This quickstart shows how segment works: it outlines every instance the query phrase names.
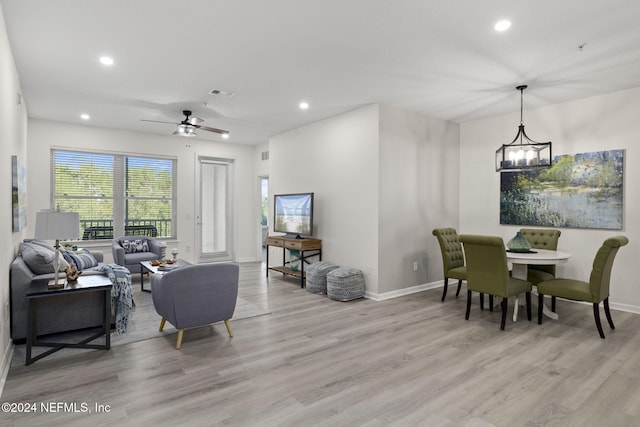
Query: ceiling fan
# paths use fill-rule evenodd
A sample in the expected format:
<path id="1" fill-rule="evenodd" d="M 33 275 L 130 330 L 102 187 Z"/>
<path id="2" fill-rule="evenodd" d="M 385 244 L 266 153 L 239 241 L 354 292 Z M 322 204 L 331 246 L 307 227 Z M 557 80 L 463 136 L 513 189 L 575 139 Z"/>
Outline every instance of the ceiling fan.
<path id="1" fill-rule="evenodd" d="M 198 124 L 204 121 L 203 119 L 196 117 L 192 117 L 192 111 L 188 110 L 183 110 L 182 112 L 185 116 L 184 120 L 178 123 L 150 120 L 141 119 L 141 121 L 160 123 L 174 124 L 178 126 L 172 134 L 188 137 L 192 137 L 197 135 L 195 131 L 199 129 L 220 134 L 225 138 L 229 136 L 230 131 L 205 126 Z"/>

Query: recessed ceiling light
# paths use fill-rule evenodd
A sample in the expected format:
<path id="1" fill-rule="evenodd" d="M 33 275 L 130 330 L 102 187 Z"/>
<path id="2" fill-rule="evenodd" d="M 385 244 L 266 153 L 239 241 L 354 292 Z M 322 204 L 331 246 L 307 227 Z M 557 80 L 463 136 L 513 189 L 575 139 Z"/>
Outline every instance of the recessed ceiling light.
<path id="1" fill-rule="evenodd" d="M 300 102 L 299 107 L 300 109 L 305 110 L 309 108 L 309 104 L 308 103 L 303 101 L 304 102 Z"/>
<path id="2" fill-rule="evenodd" d="M 228 139 L 229 137 L 229 133 L 223 133 L 222 136 L 223 139 Z"/>
<path id="3" fill-rule="evenodd" d="M 100 59 L 100 61 L 103 65 L 110 66 L 114 64 L 114 62 L 113 58 L 106 56 L 102 56 Z"/>
<path id="4" fill-rule="evenodd" d="M 494 26 L 494 29 L 497 31 L 502 32 L 508 30 L 511 26 L 511 22 L 507 20 L 500 20 L 502 21 L 498 21 Z"/>
<path id="5" fill-rule="evenodd" d="M 85 113 L 84 113 L 80 115 L 81 119 L 85 120 L 89 120 L 90 119 L 90 115 Z"/>

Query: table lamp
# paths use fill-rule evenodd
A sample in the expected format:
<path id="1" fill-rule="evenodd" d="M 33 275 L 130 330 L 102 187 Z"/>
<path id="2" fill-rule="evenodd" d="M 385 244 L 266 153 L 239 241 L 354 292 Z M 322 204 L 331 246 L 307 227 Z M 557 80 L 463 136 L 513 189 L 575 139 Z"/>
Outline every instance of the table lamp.
<path id="1" fill-rule="evenodd" d="M 54 277 L 53 285 L 49 284 L 50 288 L 61 287 L 59 283 L 59 257 L 60 239 L 69 239 L 78 238 L 80 226 L 79 219 L 79 213 L 71 212 L 61 212 L 58 207 L 58 210 L 53 210 L 41 211 L 36 213 L 36 219 L 35 238 L 42 240 L 55 240 Z"/>

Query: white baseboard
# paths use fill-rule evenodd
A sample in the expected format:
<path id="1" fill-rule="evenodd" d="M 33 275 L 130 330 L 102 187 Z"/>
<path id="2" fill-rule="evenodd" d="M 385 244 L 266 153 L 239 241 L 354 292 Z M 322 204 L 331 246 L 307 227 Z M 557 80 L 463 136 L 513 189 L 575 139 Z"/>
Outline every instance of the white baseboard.
<path id="1" fill-rule="evenodd" d="M 0 367 L 0 396 L 2 396 L 3 391 L 11 364 L 13 356 L 14 349 L 14 345 L 12 340 L 10 340 L 3 355 Z"/>
<path id="2" fill-rule="evenodd" d="M 444 280 L 440 280 L 440 281 L 423 284 L 379 294 L 366 291 L 364 297 L 376 301 L 382 301 L 408 295 L 436 288 L 442 288 L 444 285 Z M 623 311 L 636 314 L 640 314 L 640 306 L 611 302 L 610 300 L 610 308 L 613 310 Z M 457 281 L 455 281 L 448 286 L 457 286 Z M 585 304 L 592 304 L 582 302 Z"/>
<path id="3" fill-rule="evenodd" d="M 371 299 L 375 301 L 382 301 L 399 297 L 416 293 L 444 286 L 444 281 L 442 280 L 440 281 L 418 285 L 412 287 L 386 292 L 381 294 L 373 293 L 365 291 L 365 298 Z M 457 282 L 455 284 L 457 287 Z"/>

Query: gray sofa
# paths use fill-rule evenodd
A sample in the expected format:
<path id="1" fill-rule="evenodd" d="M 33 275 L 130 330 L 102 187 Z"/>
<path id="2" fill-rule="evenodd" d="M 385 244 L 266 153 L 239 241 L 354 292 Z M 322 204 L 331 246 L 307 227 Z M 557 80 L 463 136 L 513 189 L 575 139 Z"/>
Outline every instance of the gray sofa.
<path id="1" fill-rule="evenodd" d="M 34 280 L 54 278 L 53 267 L 45 265 L 43 254 L 47 254 L 46 250 L 34 249 L 33 241 L 26 241 L 20 245 L 19 253 L 10 266 L 11 338 L 15 341 L 21 342 L 26 338 L 28 301 L 26 297 Z M 98 326 L 102 325 L 101 313 L 104 302 L 103 297 L 100 293 L 89 292 L 62 296 L 54 298 L 48 298 L 46 302 L 39 305 L 38 314 L 38 334 L 42 335 Z M 103 263 L 103 253 L 98 251 L 90 252 L 98 263 Z M 98 274 L 105 274 L 92 267 L 83 270 L 83 275 Z M 27 257 L 27 261 L 23 258 L 23 254 Z M 61 272 L 63 278 L 65 273 Z"/>

